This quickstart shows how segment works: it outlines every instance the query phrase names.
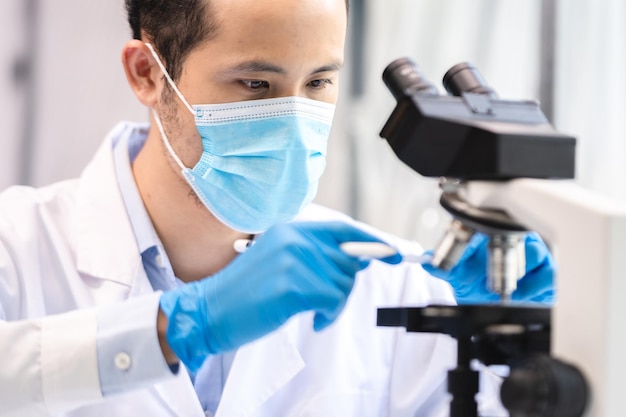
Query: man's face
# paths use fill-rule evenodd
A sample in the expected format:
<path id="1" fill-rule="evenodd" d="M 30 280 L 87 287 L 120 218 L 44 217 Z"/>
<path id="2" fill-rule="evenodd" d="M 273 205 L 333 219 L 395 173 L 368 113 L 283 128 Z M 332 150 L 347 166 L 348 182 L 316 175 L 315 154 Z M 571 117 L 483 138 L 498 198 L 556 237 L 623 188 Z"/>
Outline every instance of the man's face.
<path id="1" fill-rule="evenodd" d="M 343 58 L 347 19 L 345 0 L 210 0 L 210 10 L 217 27 L 212 37 L 191 51 L 183 63 L 181 76 L 176 82 L 180 91 L 191 105 L 200 104 L 209 104 L 292 96 L 304 97 L 335 104 L 337 100 L 339 70 L 343 64 Z M 175 94 L 169 94 L 156 106 L 163 120 L 165 129 L 177 154 L 186 166 L 193 167 L 202 155 L 201 141 L 192 116 Z"/>
<path id="2" fill-rule="evenodd" d="M 344 0 L 210 0 L 210 11 L 215 17 L 217 29 L 213 37 L 192 51 L 185 60 L 178 86 L 190 104 L 208 104 L 288 96 L 299 96 L 332 103 L 336 103 L 338 90 L 338 71 L 342 64 L 347 18 Z"/>

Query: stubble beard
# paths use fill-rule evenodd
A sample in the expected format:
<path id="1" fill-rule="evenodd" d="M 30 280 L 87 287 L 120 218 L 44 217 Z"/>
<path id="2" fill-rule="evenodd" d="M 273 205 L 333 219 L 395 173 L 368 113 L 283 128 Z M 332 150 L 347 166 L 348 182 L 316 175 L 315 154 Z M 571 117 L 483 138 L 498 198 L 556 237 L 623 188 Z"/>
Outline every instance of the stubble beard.
<path id="1" fill-rule="evenodd" d="M 180 113 L 181 106 L 179 104 L 179 100 L 174 91 L 166 84 L 161 96 L 161 105 L 158 111 L 162 122 L 163 128 L 171 147 L 175 150 L 178 144 L 184 143 L 183 139 L 177 132 L 184 131 L 184 122 Z M 178 173 L 177 178 L 181 187 L 185 187 L 187 191 L 187 197 L 192 200 L 197 207 L 209 211 L 183 176 L 179 169 L 179 166 L 166 148 L 165 144 L 161 142 L 161 151 L 165 156 L 173 170 Z"/>

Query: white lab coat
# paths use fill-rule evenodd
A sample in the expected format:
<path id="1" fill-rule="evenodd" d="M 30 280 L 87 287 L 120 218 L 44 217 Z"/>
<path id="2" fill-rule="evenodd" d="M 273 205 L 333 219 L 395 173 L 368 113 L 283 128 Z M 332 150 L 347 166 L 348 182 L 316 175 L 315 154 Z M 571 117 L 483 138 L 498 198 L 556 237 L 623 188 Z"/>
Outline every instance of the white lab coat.
<path id="1" fill-rule="evenodd" d="M 199 417 L 204 415 L 189 378 L 183 368 L 178 374 L 150 384 L 146 388 L 101 398 L 95 346 L 96 308 L 153 293 L 145 273 L 117 184 L 110 136 L 80 178 L 39 189 L 14 187 L 0 195 L 0 373 L 0 416 L 170 416 Z M 455 365 L 455 342 L 443 335 L 406 333 L 404 329 L 376 327 L 376 308 L 380 306 L 423 305 L 432 302 L 454 302 L 448 285 L 429 276 L 417 265 L 388 266 L 375 261 L 369 268 L 360 274 L 343 313 L 333 326 L 320 333 L 312 332 L 312 314 L 299 314 L 277 331 L 241 348 L 236 354 L 216 417 L 272 417 L 283 416 L 366 417 L 447 416 L 446 371 Z M 300 218 L 310 220 L 349 219 L 341 214 L 312 205 Z M 497 403 L 495 392 L 487 388 L 485 407 L 490 408 Z M 397 244 L 420 251 L 415 243 L 397 240 Z"/>

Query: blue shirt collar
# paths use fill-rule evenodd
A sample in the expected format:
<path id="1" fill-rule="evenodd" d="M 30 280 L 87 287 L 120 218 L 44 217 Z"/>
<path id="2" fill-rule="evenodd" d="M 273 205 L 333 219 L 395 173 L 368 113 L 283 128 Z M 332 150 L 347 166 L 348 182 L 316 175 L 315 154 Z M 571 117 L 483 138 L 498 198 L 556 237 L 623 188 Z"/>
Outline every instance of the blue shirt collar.
<path id="1" fill-rule="evenodd" d="M 113 140 L 113 150 L 115 167 L 120 191 L 143 261 L 149 279 L 154 289 L 165 290 L 176 287 L 182 283 L 174 275 L 170 262 L 143 203 L 133 175 L 131 165 L 146 141 L 149 129 L 149 124 L 127 123 L 126 128 L 122 130 L 119 136 Z"/>

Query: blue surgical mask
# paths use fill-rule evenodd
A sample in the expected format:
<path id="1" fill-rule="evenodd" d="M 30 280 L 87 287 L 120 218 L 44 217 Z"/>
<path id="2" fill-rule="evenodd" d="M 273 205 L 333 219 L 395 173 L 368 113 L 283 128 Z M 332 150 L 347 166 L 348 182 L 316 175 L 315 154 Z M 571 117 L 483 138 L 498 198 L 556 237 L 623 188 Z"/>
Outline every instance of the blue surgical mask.
<path id="1" fill-rule="evenodd" d="M 218 104 L 190 105 L 178 89 L 150 44 L 147 44 L 170 85 L 195 118 L 195 123 L 201 137 L 203 151 L 199 161 L 193 168 L 185 167 L 174 151 L 164 131 L 158 114 L 153 110 L 156 123 L 167 149 L 181 169 L 184 177 L 200 200 L 216 218 L 231 228 L 244 233 L 260 233 L 275 224 L 291 220 L 315 197 L 319 180 L 325 168 L 327 146 L 335 105 L 299 97 L 289 97 Z"/>

